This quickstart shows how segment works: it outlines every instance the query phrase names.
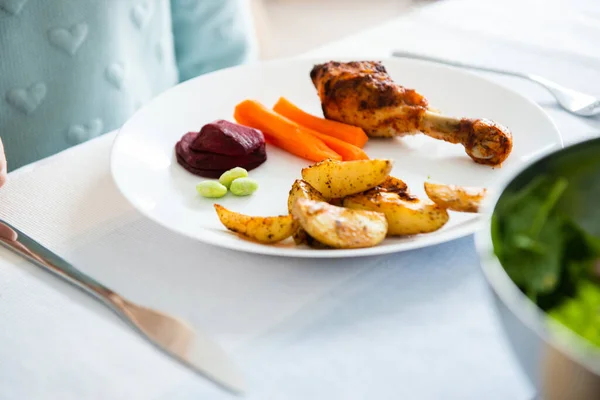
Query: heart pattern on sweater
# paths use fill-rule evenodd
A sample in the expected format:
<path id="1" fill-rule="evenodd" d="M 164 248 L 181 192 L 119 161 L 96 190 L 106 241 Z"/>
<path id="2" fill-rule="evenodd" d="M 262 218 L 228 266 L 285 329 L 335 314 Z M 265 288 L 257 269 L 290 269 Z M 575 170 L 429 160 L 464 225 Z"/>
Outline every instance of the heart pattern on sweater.
<path id="1" fill-rule="evenodd" d="M 0 9 L 4 10 L 8 13 L 14 15 L 19 15 L 19 14 L 28 0 L 0 0 Z"/>
<path id="2" fill-rule="evenodd" d="M 108 82 L 112 84 L 116 89 L 121 89 L 125 78 L 126 72 L 124 65 L 120 63 L 113 63 L 106 68 L 105 72 L 105 76 Z"/>
<path id="3" fill-rule="evenodd" d="M 60 49 L 73 56 L 84 42 L 88 34 L 88 26 L 84 23 L 79 23 L 67 28 L 53 28 L 48 31 L 49 40 L 51 44 Z"/>
<path id="4" fill-rule="evenodd" d="M 215 33 L 216 37 L 220 40 L 229 40 L 237 34 L 237 28 L 234 20 L 232 16 L 222 21 L 222 23 L 217 26 Z"/>
<path id="5" fill-rule="evenodd" d="M 35 111 L 43 101 L 47 92 L 47 86 L 41 82 L 32 84 L 29 88 L 16 88 L 9 90 L 6 94 L 6 99 L 8 103 L 18 110 L 25 114 L 29 114 Z"/>
<path id="6" fill-rule="evenodd" d="M 103 124 L 101 119 L 96 118 L 92 120 L 86 124 L 76 124 L 71 126 L 68 130 L 67 136 L 69 141 L 75 144 L 81 143 L 90 139 L 94 138 L 102 133 Z"/>
<path id="7" fill-rule="evenodd" d="M 133 22 L 138 29 L 142 29 L 149 22 L 152 12 L 149 1 L 145 1 L 138 4 L 132 8 L 131 13 L 131 18 Z"/>

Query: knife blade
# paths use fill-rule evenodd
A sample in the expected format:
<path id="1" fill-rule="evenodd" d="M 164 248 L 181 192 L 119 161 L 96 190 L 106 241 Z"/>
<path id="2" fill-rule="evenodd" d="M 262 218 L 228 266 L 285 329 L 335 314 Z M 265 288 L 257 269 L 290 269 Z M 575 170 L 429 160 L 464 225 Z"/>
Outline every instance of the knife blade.
<path id="1" fill-rule="evenodd" d="M 177 318 L 162 312 L 138 305 L 126 299 L 90 277 L 81 272 L 68 262 L 13 226 L 0 219 L 0 245 L 22 256 L 39 267 L 59 277 L 90 295 L 112 310 L 135 331 L 155 347 L 181 364 L 234 394 L 242 394 L 244 389 L 244 380 L 242 374 L 230 358 L 214 340 L 204 333 L 193 330 L 189 324 Z"/>

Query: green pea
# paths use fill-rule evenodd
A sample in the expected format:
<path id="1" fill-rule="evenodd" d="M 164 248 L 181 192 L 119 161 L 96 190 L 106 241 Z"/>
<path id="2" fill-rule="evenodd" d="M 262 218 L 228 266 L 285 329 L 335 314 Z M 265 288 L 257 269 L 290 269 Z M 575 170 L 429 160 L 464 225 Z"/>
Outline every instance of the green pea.
<path id="1" fill-rule="evenodd" d="M 239 178 L 234 180 L 231 184 L 230 189 L 231 193 L 237 196 L 246 196 L 250 195 L 256 191 L 259 187 L 258 182 L 250 178 L 242 177 L 244 178 Z"/>
<path id="2" fill-rule="evenodd" d="M 219 181 L 221 184 L 228 188 L 230 188 L 232 182 L 237 179 L 240 178 L 248 177 L 248 172 L 244 168 L 238 167 L 229 170 L 225 172 L 220 176 Z"/>
<path id="3" fill-rule="evenodd" d="M 227 192 L 227 188 L 223 185 L 215 181 L 211 181 L 207 180 L 197 184 L 196 189 L 201 196 L 209 198 L 219 198 L 225 196 Z"/>

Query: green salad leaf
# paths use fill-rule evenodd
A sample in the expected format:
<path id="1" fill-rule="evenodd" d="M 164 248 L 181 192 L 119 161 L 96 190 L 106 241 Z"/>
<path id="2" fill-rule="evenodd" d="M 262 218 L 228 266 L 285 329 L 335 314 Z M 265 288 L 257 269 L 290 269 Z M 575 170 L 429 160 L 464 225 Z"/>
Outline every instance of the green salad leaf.
<path id="1" fill-rule="evenodd" d="M 552 178 L 545 176 L 535 179 L 519 191 L 507 191 L 497 204 L 492 220 L 492 237 L 495 253 L 509 276 L 524 293 L 550 316 L 596 345 L 600 346 L 600 238 L 590 234 L 564 212 L 560 202 L 568 188 L 567 178 Z M 571 192 L 569 200 L 574 198 Z"/>
<path id="2" fill-rule="evenodd" d="M 548 315 L 555 319 L 595 345 L 600 346 L 600 286 L 587 281 L 582 281 L 579 285 L 576 293 L 574 297 L 568 298 L 560 305 L 548 312 Z"/>
<path id="3" fill-rule="evenodd" d="M 493 236 L 495 252 L 511 279 L 534 301 L 538 295 L 548 293 L 555 289 L 558 283 L 561 271 L 561 257 L 564 245 L 564 238 L 562 234 L 563 224 L 563 217 L 554 212 L 554 208 L 567 186 L 566 180 L 562 179 L 552 182 L 546 178 L 538 178 L 524 189 L 503 199 L 498 205 L 494 221 L 496 235 Z"/>

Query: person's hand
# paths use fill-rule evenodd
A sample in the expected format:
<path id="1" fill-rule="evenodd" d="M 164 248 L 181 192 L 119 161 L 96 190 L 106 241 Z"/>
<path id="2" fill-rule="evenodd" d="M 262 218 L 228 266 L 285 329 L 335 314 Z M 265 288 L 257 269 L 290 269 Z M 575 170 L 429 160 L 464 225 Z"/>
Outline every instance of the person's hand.
<path id="1" fill-rule="evenodd" d="M 3 144 L 1 138 L 0 139 L 0 187 L 2 187 L 5 183 L 7 179 L 7 165 Z"/>

